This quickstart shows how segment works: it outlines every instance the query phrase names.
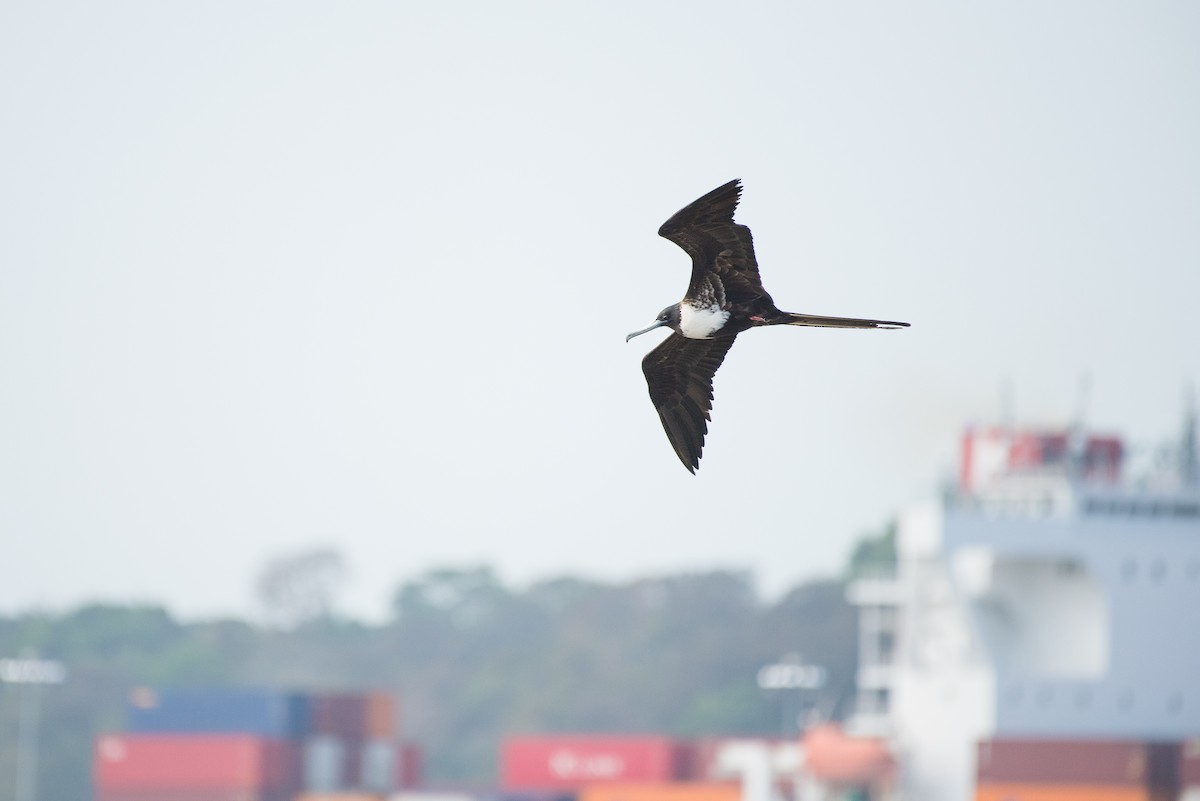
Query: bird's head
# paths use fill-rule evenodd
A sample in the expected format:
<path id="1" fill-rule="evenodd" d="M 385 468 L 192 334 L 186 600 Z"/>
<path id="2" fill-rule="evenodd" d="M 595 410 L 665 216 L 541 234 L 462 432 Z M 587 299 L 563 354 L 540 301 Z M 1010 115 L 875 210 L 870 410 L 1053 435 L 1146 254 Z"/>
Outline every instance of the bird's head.
<path id="1" fill-rule="evenodd" d="M 630 333 L 626 336 L 626 341 L 659 327 L 667 326 L 678 332 L 680 324 L 680 304 L 676 303 L 663 309 L 657 316 L 655 322 L 651 325 L 644 329 Z"/>

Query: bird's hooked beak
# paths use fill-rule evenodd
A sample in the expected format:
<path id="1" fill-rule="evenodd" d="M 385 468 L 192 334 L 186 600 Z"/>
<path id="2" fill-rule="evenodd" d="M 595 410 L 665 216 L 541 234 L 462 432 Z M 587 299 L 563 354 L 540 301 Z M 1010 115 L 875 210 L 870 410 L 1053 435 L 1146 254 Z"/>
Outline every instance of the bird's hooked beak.
<path id="1" fill-rule="evenodd" d="M 656 328 L 664 326 L 668 324 L 666 321 L 660 320 L 656 320 L 653 324 L 646 328 L 638 331 L 633 332 L 627 335 L 626 340 L 627 342 L 635 337 L 648 332 Z"/>

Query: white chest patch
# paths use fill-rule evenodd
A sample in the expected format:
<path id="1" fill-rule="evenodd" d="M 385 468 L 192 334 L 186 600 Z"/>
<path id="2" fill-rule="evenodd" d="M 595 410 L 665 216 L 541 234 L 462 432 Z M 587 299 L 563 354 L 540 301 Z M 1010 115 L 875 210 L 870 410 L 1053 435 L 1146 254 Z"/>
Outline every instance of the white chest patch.
<path id="1" fill-rule="evenodd" d="M 729 318 L 730 313 L 715 306 L 695 307 L 686 302 L 681 304 L 680 311 L 680 331 L 686 337 L 694 339 L 707 339 L 722 328 Z"/>

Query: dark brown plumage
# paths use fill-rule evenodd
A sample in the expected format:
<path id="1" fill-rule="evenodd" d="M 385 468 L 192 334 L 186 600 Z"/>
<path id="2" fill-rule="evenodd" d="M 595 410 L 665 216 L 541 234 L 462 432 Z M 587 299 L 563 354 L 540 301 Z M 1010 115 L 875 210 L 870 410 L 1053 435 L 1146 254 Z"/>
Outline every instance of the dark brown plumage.
<path id="1" fill-rule="evenodd" d="M 666 220 L 658 234 L 676 243 L 692 257 L 692 275 L 684 300 L 662 310 L 652 326 L 629 335 L 626 340 L 662 325 L 672 328 L 674 333 L 644 357 L 642 365 L 650 395 L 671 445 L 685 467 L 694 474 L 699 465 L 713 401 L 712 379 L 738 334 L 754 326 L 789 325 L 845 328 L 897 328 L 909 326 L 901 322 L 799 314 L 780 311 L 762 285 L 749 228 L 732 220 L 743 187 L 736 179 L 704 195 Z"/>

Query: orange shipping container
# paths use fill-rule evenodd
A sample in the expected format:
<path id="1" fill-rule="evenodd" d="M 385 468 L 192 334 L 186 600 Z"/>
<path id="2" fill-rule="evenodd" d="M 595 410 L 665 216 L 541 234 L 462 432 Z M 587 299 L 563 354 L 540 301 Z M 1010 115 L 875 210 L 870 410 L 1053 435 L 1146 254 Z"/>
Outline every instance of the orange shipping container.
<path id="1" fill-rule="evenodd" d="M 396 708 L 394 696 L 390 693 L 376 692 L 368 695 L 366 699 L 365 722 L 366 735 L 368 739 L 396 739 L 398 733 L 396 723 Z"/>
<path id="2" fill-rule="evenodd" d="M 1071 784 L 1044 784 L 982 783 L 977 788 L 974 801 L 1153 801 L 1150 792 L 1142 788 L 1127 786 Z"/>
<path id="3" fill-rule="evenodd" d="M 741 801 L 741 786 L 735 783 L 708 783 L 672 782 L 668 783 L 625 783 L 601 784 L 585 786 L 579 793 L 576 801 Z"/>

